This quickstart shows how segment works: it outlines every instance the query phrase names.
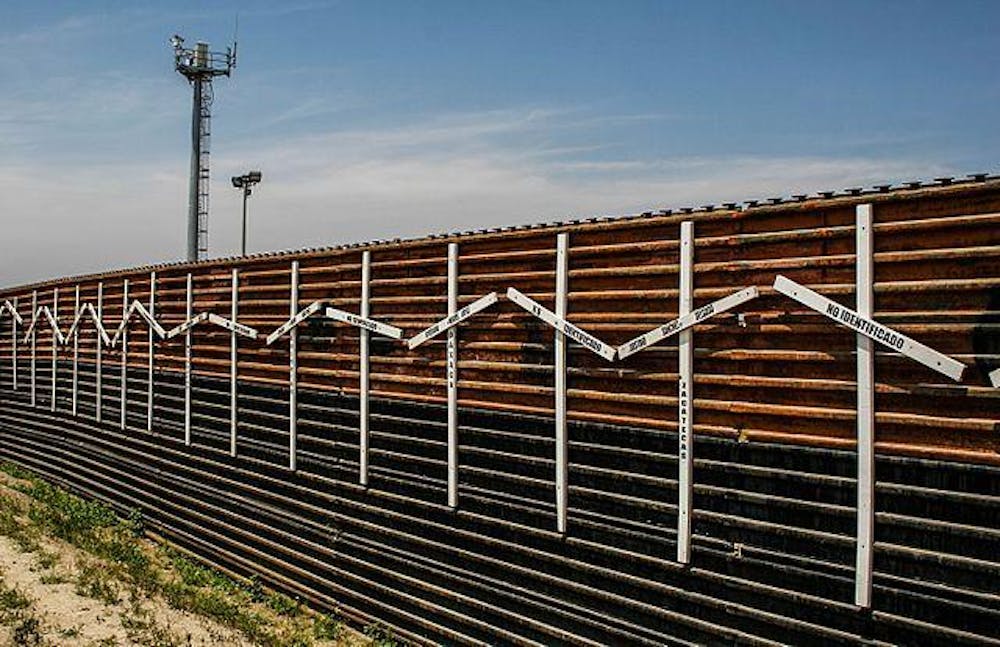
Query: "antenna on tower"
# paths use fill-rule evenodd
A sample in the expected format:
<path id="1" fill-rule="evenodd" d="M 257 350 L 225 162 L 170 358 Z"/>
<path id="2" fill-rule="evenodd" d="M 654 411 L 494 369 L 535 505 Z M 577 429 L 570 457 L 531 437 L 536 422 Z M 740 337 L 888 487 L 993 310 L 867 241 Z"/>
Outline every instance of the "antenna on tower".
<path id="1" fill-rule="evenodd" d="M 193 90 L 191 138 L 192 144 L 189 191 L 189 207 L 187 249 L 187 259 L 192 262 L 207 257 L 208 245 L 209 180 L 210 176 L 209 164 L 211 109 L 213 98 L 213 79 L 217 76 L 230 76 L 236 64 L 236 41 L 224 52 L 211 52 L 207 43 L 199 42 L 192 48 L 185 47 L 183 37 L 175 34 L 170 40 L 174 53 L 175 70 L 187 78 Z"/>
<path id="2" fill-rule="evenodd" d="M 235 15 L 235 23 L 234 30 L 233 45 L 231 50 L 232 62 L 233 67 L 235 67 L 236 63 L 239 29 L 239 15 L 237 12 Z"/>

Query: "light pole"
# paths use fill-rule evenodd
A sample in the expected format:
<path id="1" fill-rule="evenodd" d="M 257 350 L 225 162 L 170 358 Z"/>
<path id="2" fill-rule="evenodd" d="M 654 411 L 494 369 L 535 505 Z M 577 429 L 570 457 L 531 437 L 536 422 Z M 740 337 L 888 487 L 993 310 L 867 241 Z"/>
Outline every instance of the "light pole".
<path id="1" fill-rule="evenodd" d="M 242 226 L 242 240 L 241 255 L 246 257 L 247 223 L 247 199 L 251 195 L 253 186 L 261 181 L 262 177 L 261 171 L 251 171 L 241 176 L 234 176 L 231 178 L 232 184 L 235 188 L 242 189 L 243 195 Z"/>

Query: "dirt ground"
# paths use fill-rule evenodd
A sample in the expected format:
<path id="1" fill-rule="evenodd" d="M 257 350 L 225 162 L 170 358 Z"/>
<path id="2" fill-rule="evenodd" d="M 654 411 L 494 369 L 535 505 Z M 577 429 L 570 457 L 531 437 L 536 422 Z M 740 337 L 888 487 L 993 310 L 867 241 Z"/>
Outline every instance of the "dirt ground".
<path id="1" fill-rule="evenodd" d="M 19 647 L 140 645 L 148 647 L 259 646 L 266 647 L 381 647 L 395 644 L 377 627 L 363 635 L 343 625 L 335 616 L 317 613 L 295 600 L 256 585 L 235 581 L 192 560 L 172 548 L 145 539 L 131 520 L 122 520 L 100 504 L 83 501 L 12 466 L 0 464 L 0 646 L 15 645 Z"/>
<path id="2" fill-rule="evenodd" d="M 21 552 L 15 541 L 0 536 L 0 571 L 5 588 L 23 591 L 33 602 L 31 610 L 39 622 L 38 633 L 43 644 L 93 646 L 102 645 L 164 645 L 175 644 L 195 646 L 241 646 L 250 644 L 235 632 L 209 620 L 190 613 L 171 608 L 161 601 L 146 599 L 128 600 L 128 593 L 121 596 L 119 604 L 111 604 L 79 594 L 74 583 L 79 577 L 81 557 L 76 550 L 69 546 L 46 542 L 45 554 L 58 554 L 58 563 L 47 569 L 40 566 L 38 554 Z M 3 627 L 0 636 L 5 634 L 9 644 L 17 644 L 13 627 Z M 21 641 L 31 641 L 32 637 L 21 637 Z"/>

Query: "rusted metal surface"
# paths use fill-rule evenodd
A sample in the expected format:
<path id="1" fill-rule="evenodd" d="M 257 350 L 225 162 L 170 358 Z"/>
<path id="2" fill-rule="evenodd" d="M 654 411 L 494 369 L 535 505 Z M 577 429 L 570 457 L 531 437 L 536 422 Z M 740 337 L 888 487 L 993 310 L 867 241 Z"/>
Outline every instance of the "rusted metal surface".
<path id="1" fill-rule="evenodd" d="M 978 177 L 966 183 L 799 201 L 742 210 L 718 209 L 486 232 L 158 268 L 158 316 L 167 329 L 184 321 L 185 273 L 194 272 L 195 311 L 228 312 L 231 268 L 240 268 L 240 322 L 268 333 L 287 319 L 290 259 L 301 261 L 300 309 L 317 300 L 350 312 L 359 311 L 362 250 L 372 253 L 371 315 L 412 335 L 447 315 L 447 244 L 460 239 L 459 307 L 490 291 L 503 294 L 511 286 L 550 308 L 554 300 L 556 232 L 570 232 L 569 320 L 614 346 L 677 316 L 679 222 L 696 221 L 695 308 L 743 286 L 758 286 L 762 298 L 695 328 L 696 434 L 835 447 L 853 443 L 853 334 L 774 292 L 771 282 L 780 273 L 850 307 L 854 302 L 854 204 L 874 204 L 875 319 L 971 366 L 960 386 L 881 348 L 876 361 L 877 451 L 1000 464 L 997 413 L 1000 395 L 987 376 L 1000 362 L 1000 181 Z M 547 415 L 553 414 L 553 332 L 502 297 L 499 305 L 462 324 L 459 405 Z M 569 348 L 568 418 L 676 430 L 676 341 L 669 342 L 609 365 L 575 344 Z M 445 337 L 411 350 L 401 344 L 374 340 L 370 361 L 370 395 L 429 403 L 446 403 Z M 358 394 L 358 330 L 329 331 L 326 324 L 311 320 L 299 333 L 298 372 L 301 387 Z M 148 301 L 149 268 L 51 282 L 0 291 L 0 299 L 17 299 L 26 318 L 32 289 L 39 290 L 39 303 L 49 303 L 56 288 L 68 293 L 80 285 L 82 302 L 92 302 L 98 280 L 104 280 L 105 321 L 120 319 L 124 280 L 134 298 Z M 288 349 L 259 342 L 240 344 L 240 379 L 287 384 Z M 195 329 L 195 372 L 223 376 L 229 372 L 229 337 L 224 331 Z M 167 370 L 183 369 L 183 342 L 177 339 L 156 344 L 156 365 Z M 129 366 L 148 361 L 148 339 L 130 341 Z M 84 329 L 80 343 L 81 362 L 94 361 L 95 335 Z M 12 364 L 10 338 L 0 329 L 0 367 Z M 50 352 L 51 337 L 43 331 L 38 338 L 40 358 Z M 116 350 L 105 353 L 105 362 L 118 360 Z"/>
<path id="2" fill-rule="evenodd" d="M 184 447 L 181 413 L 183 382 L 176 374 L 157 374 L 157 430 L 144 433 L 144 411 L 131 406 L 129 430 L 120 432 L 114 415 L 103 426 L 93 423 L 93 402 L 81 397 L 79 417 L 65 415 L 70 380 L 61 380 L 57 414 L 46 405 L 31 407 L 24 394 L 0 400 L 0 454 L 88 496 L 143 510 L 147 525 L 186 548 L 242 574 L 256 574 L 285 591 L 343 613 L 356 623 L 383 622 L 414 644 L 763 644 L 983 644 L 1000 639 L 1000 563 L 997 558 L 1000 493 L 997 467 L 882 457 L 878 465 L 873 612 L 860 614 L 853 604 L 853 456 L 851 452 L 696 438 L 694 549 L 689 568 L 674 563 L 675 435 L 638 428 L 571 423 L 570 521 L 567 535 L 555 533 L 550 419 L 462 409 L 461 507 L 446 506 L 446 407 L 372 401 L 372 462 L 368 489 L 357 485 L 357 399 L 328 392 L 301 390 L 299 466 L 295 473 L 287 471 L 286 389 L 244 383 L 241 389 L 242 437 L 240 458 L 229 456 L 228 380 L 195 377 L 193 447 Z M 128 376 L 134 393 L 140 394 L 145 371 L 135 370 Z M 81 374 L 83 393 L 92 392 L 93 372 Z"/>
<path id="3" fill-rule="evenodd" d="M 231 313 L 233 269 L 239 269 L 238 322 L 261 333 L 238 344 L 238 456 L 232 456 L 231 332 L 216 325 L 193 327 L 191 447 L 185 447 L 184 335 L 166 340 L 140 333 L 129 338 L 126 380 L 121 379 L 121 347 L 98 350 L 99 334 L 89 320 L 79 325 L 77 371 L 71 345 L 57 347 L 53 371 L 51 329 L 37 329 L 37 406 L 28 401 L 29 353 L 20 345 L 16 391 L 9 318 L 0 320 L 0 455 L 119 506 L 141 506 L 155 529 L 197 553 L 365 622 L 383 620 L 411 643 L 566 644 L 840 643 L 862 640 L 927 644 L 1000 640 L 1000 488 L 1000 394 L 988 377 L 1000 364 L 1000 179 L 980 178 L 964 183 L 754 206 L 654 214 L 129 270 L 0 290 L 29 326 L 33 291 L 42 305 L 61 292 L 60 323 L 79 284 L 80 304 L 101 302 L 103 322 L 114 332 L 123 315 L 126 279 L 129 301 L 150 302 L 151 270 L 156 269 L 155 316 L 167 331 L 187 321 L 186 275 L 193 274 L 193 313 Z M 458 339 L 458 508 L 448 506 L 447 335 L 409 349 L 404 341 L 449 315 L 447 244 L 460 241 L 458 308 L 511 287 L 554 311 L 557 233 L 569 233 L 568 321 L 614 347 L 678 316 L 680 222 L 695 221 L 694 309 L 750 286 L 761 296 L 693 326 L 695 472 L 691 564 L 677 565 L 677 345 L 674 337 L 613 363 L 571 342 L 567 360 L 568 489 L 565 533 L 556 532 L 553 328 L 504 298 L 464 322 Z M 855 205 L 874 205 L 874 319 L 968 365 L 960 383 L 876 346 L 874 394 L 876 451 L 874 586 L 870 613 L 854 608 L 856 335 L 772 289 L 779 273 L 853 309 L 855 305 Z M 401 329 L 403 341 L 371 335 L 369 352 L 371 415 L 367 488 L 360 485 L 359 329 L 315 315 L 297 326 L 296 472 L 289 472 L 289 343 L 263 341 L 294 313 L 317 301 L 348 313 L 361 313 L 362 252 L 372 255 L 368 317 Z M 150 337 L 155 353 L 153 432 L 147 432 Z M 289 303 L 292 260 L 299 263 L 298 304 Z"/>

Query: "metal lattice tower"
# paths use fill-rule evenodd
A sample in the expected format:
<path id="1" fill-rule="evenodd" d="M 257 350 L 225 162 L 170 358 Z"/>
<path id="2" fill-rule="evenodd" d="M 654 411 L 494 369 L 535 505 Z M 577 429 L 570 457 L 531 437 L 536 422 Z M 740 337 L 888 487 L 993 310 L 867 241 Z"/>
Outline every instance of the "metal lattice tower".
<path id="1" fill-rule="evenodd" d="M 200 42 L 192 49 L 184 47 L 184 39 L 176 35 L 170 40 L 174 48 L 175 69 L 191 82 L 193 92 L 191 138 L 192 144 L 189 195 L 189 206 L 187 248 L 187 260 L 194 261 L 206 258 L 208 251 L 208 231 L 210 163 L 211 110 L 213 99 L 213 78 L 217 76 L 230 76 L 236 64 L 236 45 L 223 52 L 210 52 L 208 44 Z"/>

